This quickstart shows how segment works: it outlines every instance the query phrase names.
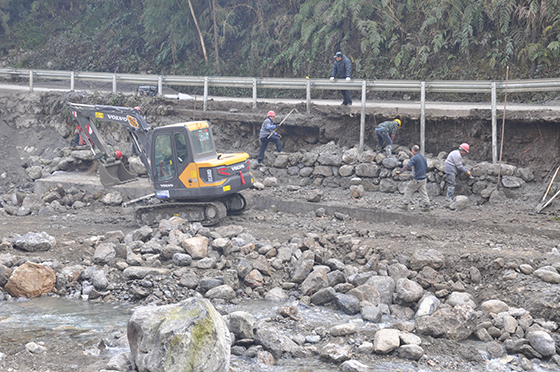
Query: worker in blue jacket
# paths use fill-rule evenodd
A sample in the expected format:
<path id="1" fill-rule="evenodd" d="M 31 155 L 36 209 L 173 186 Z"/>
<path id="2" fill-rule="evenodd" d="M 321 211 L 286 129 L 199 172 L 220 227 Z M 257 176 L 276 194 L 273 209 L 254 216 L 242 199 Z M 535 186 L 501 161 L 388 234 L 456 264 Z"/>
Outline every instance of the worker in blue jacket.
<path id="1" fill-rule="evenodd" d="M 340 79 L 344 79 L 349 82 L 352 78 L 352 65 L 350 59 L 343 55 L 342 52 L 337 52 L 334 57 L 335 59 L 330 79 L 334 83 L 335 78 Z M 352 105 L 352 95 L 350 90 L 342 90 L 343 101 L 342 105 Z"/>
<path id="2" fill-rule="evenodd" d="M 262 124 L 260 132 L 259 137 L 261 144 L 260 151 L 258 157 L 258 163 L 261 164 L 264 158 L 264 154 L 269 143 L 271 142 L 275 143 L 277 151 L 281 152 L 282 148 L 280 139 L 280 135 L 274 131 L 278 125 L 274 124 L 275 112 L 270 110 L 267 114 L 267 117 Z"/>

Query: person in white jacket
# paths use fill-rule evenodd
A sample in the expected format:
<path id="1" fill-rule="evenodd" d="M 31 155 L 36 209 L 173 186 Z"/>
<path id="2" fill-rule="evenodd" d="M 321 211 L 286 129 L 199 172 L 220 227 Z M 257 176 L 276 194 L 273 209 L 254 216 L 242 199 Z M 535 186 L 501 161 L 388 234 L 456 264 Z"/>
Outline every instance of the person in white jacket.
<path id="1" fill-rule="evenodd" d="M 465 173 L 470 178 L 471 172 L 467 170 L 464 166 L 462 162 L 462 156 L 466 155 L 469 151 L 470 147 L 467 143 L 464 143 L 459 146 L 459 148 L 451 152 L 448 156 L 445 162 L 445 171 L 447 179 L 447 195 L 446 197 L 447 201 L 452 201 L 456 184 L 456 178 L 458 173 Z"/>

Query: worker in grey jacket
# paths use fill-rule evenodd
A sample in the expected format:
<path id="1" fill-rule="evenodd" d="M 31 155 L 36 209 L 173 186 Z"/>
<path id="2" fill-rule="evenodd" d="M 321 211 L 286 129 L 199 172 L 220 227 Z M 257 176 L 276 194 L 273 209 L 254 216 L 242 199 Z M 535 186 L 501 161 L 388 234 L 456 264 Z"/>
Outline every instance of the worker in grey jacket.
<path id="1" fill-rule="evenodd" d="M 464 173 L 470 178 L 471 172 L 467 170 L 464 166 L 462 162 L 462 156 L 466 155 L 469 151 L 470 147 L 467 143 L 462 143 L 458 149 L 451 152 L 448 156 L 445 162 L 445 171 L 447 179 L 448 188 L 447 189 L 447 201 L 452 201 L 456 184 L 456 177 L 458 173 Z"/>

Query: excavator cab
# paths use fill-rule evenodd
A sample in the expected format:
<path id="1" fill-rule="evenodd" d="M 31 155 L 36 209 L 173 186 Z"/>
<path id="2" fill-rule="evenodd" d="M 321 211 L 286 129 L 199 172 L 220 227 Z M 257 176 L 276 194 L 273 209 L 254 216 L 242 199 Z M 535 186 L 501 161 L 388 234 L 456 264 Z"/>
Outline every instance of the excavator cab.
<path id="1" fill-rule="evenodd" d="M 220 198 L 252 186 L 253 180 L 252 175 L 249 170 L 248 154 L 244 153 L 217 155 L 212 134 L 208 122 L 204 121 L 193 122 L 181 123 L 154 129 L 152 144 L 153 173 L 152 177 L 157 198 L 183 200 L 202 200 Z"/>

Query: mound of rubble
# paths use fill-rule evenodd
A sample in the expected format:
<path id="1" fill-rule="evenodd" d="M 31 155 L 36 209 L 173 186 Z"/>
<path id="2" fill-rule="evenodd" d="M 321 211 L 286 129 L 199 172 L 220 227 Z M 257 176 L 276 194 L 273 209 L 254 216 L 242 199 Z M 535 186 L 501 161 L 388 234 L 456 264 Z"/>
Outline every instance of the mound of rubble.
<path id="1" fill-rule="evenodd" d="M 157 228 L 144 226 L 126 234 L 118 230 L 91 237 L 84 243 L 91 247 L 91 256 L 83 257 L 83 262 L 66 264 L 59 261 L 43 262 L 17 253 L 49 251 L 58 243 L 46 233 L 31 233 L 2 240 L 0 259 L 1 300 L 10 301 L 17 297 L 34 296 L 44 293 L 78 299 L 133 302 L 141 304 L 173 304 L 192 297 L 204 297 L 217 305 L 249 299 L 265 299 L 278 305 L 278 317 L 257 320 L 256 314 L 224 314 L 233 335 L 232 350 L 233 355 L 255 356 L 265 350 L 270 359 L 316 357 L 339 364 L 355 359 L 354 354 L 368 356 L 387 355 L 429 363 L 433 338 L 456 342 L 472 338 L 484 344 L 485 355 L 474 358 L 477 362 L 512 355 L 522 364 L 537 360 L 553 369 L 560 365 L 558 324 L 551 320 L 536 318 L 526 309 L 513 307 L 497 298 L 479 303 L 467 290 L 483 280 L 481 273 L 474 265 L 467 275 L 460 275 L 453 280 L 446 280 L 453 269 L 445 265 L 451 259 L 435 249 L 416 249 L 405 263 L 384 259 L 384 251 L 366 238 L 350 232 L 345 235 L 307 233 L 289 237 L 284 241 L 257 240 L 241 226 L 231 225 L 209 228 L 174 217 L 160 222 Z M 303 306 L 322 306 L 360 317 L 363 321 L 293 332 L 306 322 L 298 314 L 298 305 Z M 526 264 L 508 268 L 517 271 L 545 291 L 554 291 L 560 281 L 560 256 L 556 255 L 539 267 Z M 32 276 L 33 288 L 25 288 Z"/>

